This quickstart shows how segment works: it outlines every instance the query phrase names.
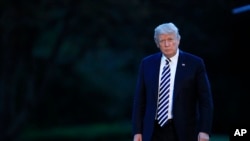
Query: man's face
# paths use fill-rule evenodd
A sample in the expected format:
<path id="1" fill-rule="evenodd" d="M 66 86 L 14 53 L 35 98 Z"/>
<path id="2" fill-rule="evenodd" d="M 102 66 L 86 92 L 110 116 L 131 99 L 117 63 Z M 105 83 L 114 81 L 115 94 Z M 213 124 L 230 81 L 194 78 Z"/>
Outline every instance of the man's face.
<path id="1" fill-rule="evenodd" d="M 157 45 L 161 51 L 165 56 L 169 58 L 174 56 L 176 54 L 178 46 L 179 46 L 179 38 L 178 40 L 176 35 L 171 33 L 172 34 L 161 34 L 158 36 Z"/>

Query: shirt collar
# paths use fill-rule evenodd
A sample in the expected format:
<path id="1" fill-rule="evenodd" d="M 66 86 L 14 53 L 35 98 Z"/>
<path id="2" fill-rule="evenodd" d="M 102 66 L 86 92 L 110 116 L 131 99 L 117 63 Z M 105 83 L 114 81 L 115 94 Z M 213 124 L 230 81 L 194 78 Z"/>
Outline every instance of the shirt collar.
<path id="1" fill-rule="evenodd" d="M 162 59 L 166 60 L 170 60 L 170 62 L 176 62 L 178 58 L 179 54 L 179 50 L 178 48 L 176 54 L 172 57 L 171 58 L 167 58 L 163 55 L 162 54 Z"/>

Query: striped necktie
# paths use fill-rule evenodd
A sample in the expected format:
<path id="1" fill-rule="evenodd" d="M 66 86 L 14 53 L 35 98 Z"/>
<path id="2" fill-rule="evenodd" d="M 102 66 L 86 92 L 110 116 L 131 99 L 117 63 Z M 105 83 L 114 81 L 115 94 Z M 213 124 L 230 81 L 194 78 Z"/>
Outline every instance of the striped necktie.
<path id="1" fill-rule="evenodd" d="M 163 69 L 160 81 L 160 87 L 159 91 L 158 106 L 157 119 L 160 126 L 162 127 L 166 122 L 168 118 L 168 114 L 169 100 L 170 84 L 170 71 L 169 62 L 170 61 L 166 60 L 166 63 Z"/>

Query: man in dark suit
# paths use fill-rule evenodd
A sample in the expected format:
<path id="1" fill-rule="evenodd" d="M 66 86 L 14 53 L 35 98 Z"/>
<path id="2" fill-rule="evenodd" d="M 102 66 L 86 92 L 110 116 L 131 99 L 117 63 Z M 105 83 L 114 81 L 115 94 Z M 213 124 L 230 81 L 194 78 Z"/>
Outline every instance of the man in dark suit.
<path id="1" fill-rule="evenodd" d="M 148 56 L 143 59 L 140 65 L 134 100 L 132 117 L 133 131 L 133 140 L 136 141 L 209 141 L 211 133 L 213 114 L 213 102 L 211 89 L 203 59 L 195 55 L 183 51 L 179 49 L 180 37 L 178 29 L 173 23 L 165 23 L 156 27 L 154 35 L 155 42 L 160 51 L 160 52 Z M 161 77 L 163 77 L 163 69 L 166 63 L 166 59 L 169 65 L 169 73 L 166 84 L 168 81 L 169 84 L 164 93 L 168 93 L 167 99 L 165 103 L 166 107 L 165 112 L 161 117 L 167 117 L 166 123 L 159 123 L 160 120 L 163 121 L 158 114 L 158 110 L 161 102 L 159 101 Z"/>

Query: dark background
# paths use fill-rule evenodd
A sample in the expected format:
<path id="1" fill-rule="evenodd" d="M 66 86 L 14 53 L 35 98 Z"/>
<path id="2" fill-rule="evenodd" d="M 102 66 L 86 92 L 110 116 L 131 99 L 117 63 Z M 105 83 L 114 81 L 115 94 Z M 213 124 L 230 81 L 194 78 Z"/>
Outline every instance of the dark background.
<path id="1" fill-rule="evenodd" d="M 132 140 L 131 131 L 131 114 L 133 97 L 139 62 L 145 56 L 158 51 L 153 40 L 153 31 L 156 26 L 165 22 L 173 22 L 179 27 L 181 38 L 180 49 L 196 54 L 204 58 L 212 87 L 215 108 L 213 130 L 213 134 L 219 137 L 214 141 L 219 141 L 220 135 L 229 136 L 229 131 L 232 127 L 245 125 L 249 124 L 249 116 L 246 112 L 249 105 L 247 98 L 249 93 L 248 45 L 249 37 L 249 11 L 233 14 L 232 9 L 248 4 L 247 1 L 207 0 L 177 0 L 173 1 L 167 0 L 128 0 L 124 1 L 110 0 L 38 0 L 34 1 L 28 0 L 17 1 L 13 0 L 0 1 L 0 44 L 1 48 L 0 57 L 0 141 L 58 141 L 108 141 L 127 141 Z"/>
<path id="2" fill-rule="evenodd" d="M 236 74 L 231 76 L 236 79 L 232 79 L 237 83 L 232 82 L 231 87 L 229 88 L 233 88 L 233 91 L 231 91 L 231 101 L 229 101 L 231 109 L 235 109 L 230 112 L 232 118 L 231 118 L 229 126 L 231 131 L 238 127 L 238 129 L 243 128 L 248 129 L 249 132 L 250 130 L 250 117 L 247 111 L 248 111 L 248 107 L 250 106 L 249 99 L 250 90 L 249 87 L 250 70 L 247 64 L 249 64 L 249 49 L 248 51 L 249 45 L 248 41 L 249 43 L 250 36 L 248 35 L 250 31 L 250 5 L 249 1 L 245 0 L 240 0 L 242 1 L 234 1 L 234 8 L 238 8 L 242 6 L 247 5 L 248 6 L 248 10 L 233 14 L 232 31 L 233 31 L 232 38 L 232 45 L 230 53 L 230 60 L 229 58 L 231 69 L 231 74 Z M 249 133 L 248 136 L 249 138 Z"/>

